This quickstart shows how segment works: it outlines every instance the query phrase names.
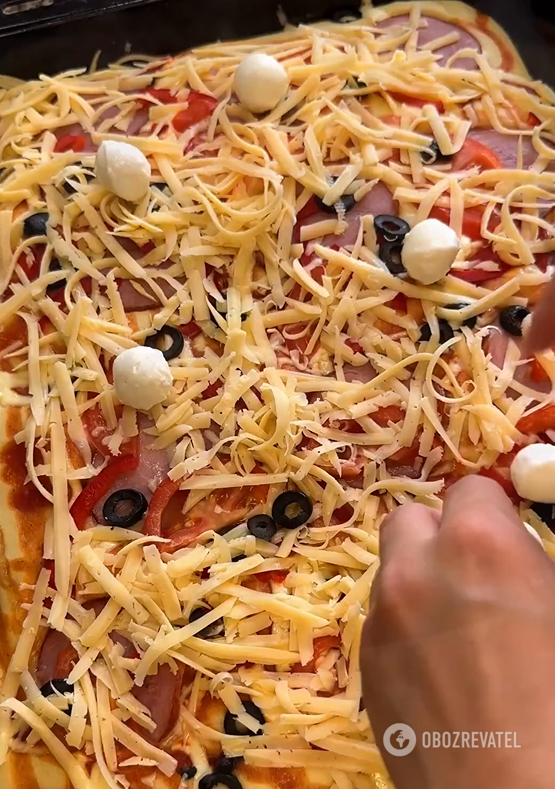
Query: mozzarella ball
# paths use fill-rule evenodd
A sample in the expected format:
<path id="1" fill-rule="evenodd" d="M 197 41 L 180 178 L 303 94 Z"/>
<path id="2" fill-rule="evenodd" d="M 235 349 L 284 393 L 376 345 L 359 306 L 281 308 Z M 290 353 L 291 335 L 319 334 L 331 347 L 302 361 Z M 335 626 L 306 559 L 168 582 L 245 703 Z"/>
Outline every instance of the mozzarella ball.
<path id="1" fill-rule="evenodd" d="M 403 265 L 410 276 L 424 285 L 435 283 L 448 273 L 460 249 L 460 241 L 456 233 L 447 225 L 434 218 L 419 222 L 405 237 L 402 249 L 401 257 Z"/>
<path id="2" fill-rule="evenodd" d="M 143 198 L 148 191 L 150 186 L 151 167 L 146 157 L 139 149 L 132 145 L 124 142 L 110 141 L 103 141 L 96 155 L 95 173 L 98 180 L 103 186 L 121 198 L 133 202 L 137 202 Z"/>
<path id="3" fill-rule="evenodd" d="M 534 502 L 547 503 L 555 503 L 555 446 L 546 444 L 532 444 L 521 449 L 515 457 L 510 468 L 511 479 L 518 494 L 521 498 L 528 499 Z"/>
<path id="4" fill-rule="evenodd" d="M 543 542 L 540 536 L 533 527 L 529 524 L 525 522 L 523 524 L 528 533 L 537 540 L 542 547 L 543 549 Z"/>
<path id="5" fill-rule="evenodd" d="M 116 396 L 121 403 L 143 411 L 148 411 L 155 405 L 164 401 L 168 394 L 172 385 L 172 376 L 170 367 L 163 354 L 160 350 L 144 346 L 139 346 L 124 350 L 115 360 L 113 366 L 113 377 Z"/>
<path id="6" fill-rule="evenodd" d="M 274 109 L 285 96 L 289 86 L 289 80 L 285 69 L 274 57 L 261 53 L 254 53 L 245 57 L 236 70 L 234 81 L 234 90 L 241 104 L 253 113 L 264 113 Z"/>

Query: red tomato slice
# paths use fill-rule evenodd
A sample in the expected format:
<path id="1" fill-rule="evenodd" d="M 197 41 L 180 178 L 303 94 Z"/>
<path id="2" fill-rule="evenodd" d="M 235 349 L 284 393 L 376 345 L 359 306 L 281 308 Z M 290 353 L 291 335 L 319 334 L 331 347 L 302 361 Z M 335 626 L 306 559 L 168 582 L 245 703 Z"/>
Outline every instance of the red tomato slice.
<path id="1" fill-rule="evenodd" d="M 81 492 L 71 507 L 70 513 L 78 529 L 84 529 L 88 518 L 98 502 L 110 489 L 117 478 L 122 474 L 136 469 L 139 464 L 139 441 L 137 436 L 133 441 L 133 448 L 131 454 L 123 454 L 111 460 L 105 468 L 94 478 L 88 484 Z"/>
<path id="2" fill-rule="evenodd" d="M 455 156 L 453 162 L 453 170 L 466 170 L 473 166 L 479 166 L 482 170 L 495 169 L 504 169 L 503 164 L 499 158 L 492 150 L 482 143 L 471 138 L 467 138 L 461 149 Z"/>
<path id="3" fill-rule="evenodd" d="M 216 491 L 193 507 L 182 518 L 182 522 L 176 525 L 174 520 L 172 531 L 168 533 L 166 529 L 162 529 L 162 535 L 169 537 L 171 541 L 169 545 L 165 545 L 164 551 L 173 552 L 191 544 L 203 533 L 210 530 L 218 531 L 239 522 L 247 517 L 261 505 L 266 502 L 269 489 L 268 485 L 255 485 Z"/>
<path id="4" fill-rule="evenodd" d="M 370 418 L 374 420 L 380 427 L 387 427 L 388 423 L 391 422 L 396 423 L 404 419 L 406 412 L 399 406 L 387 406 L 379 409 L 376 412 L 369 414 Z"/>
<path id="5" fill-rule="evenodd" d="M 203 533 L 209 530 L 216 531 L 241 520 L 266 500 L 268 493 L 268 485 L 249 486 L 215 491 L 193 507 L 184 516 L 173 507 L 172 512 L 171 525 L 165 522 L 164 514 L 169 507 L 171 501 L 178 491 L 181 480 L 174 481 L 167 478 L 156 490 L 151 498 L 142 533 L 169 537 L 172 543 L 164 546 L 164 551 L 173 552 L 192 543 Z"/>
<path id="6" fill-rule="evenodd" d="M 518 421 L 516 427 L 521 433 L 528 434 L 538 434 L 550 429 L 555 429 L 555 405 L 549 405 L 527 416 L 525 416 Z"/>
<path id="7" fill-rule="evenodd" d="M 263 582 L 279 584 L 283 584 L 289 574 L 289 570 L 272 570 L 259 573 L 254 573 L 253 576 Z"/>
<path id="8" fill-rule="evenodd" d="M 109 455 L 109 451 L 105 441 L 113 435 L 113 431 L 108 428 L 103 413 L 98 405 L 93 408 L 89 409 L 83 413 L 82 420 L 86 433 L 89 444 L 104 456 Z"/>
<path id="9" fill-rule="evenodd" d="M 387 306 L 397 312 L 406 314 L 407 310 L 407 300 L 406 296 L 402 293 L 398 293 L 391 301 L 387 302 Z"/>
<path id="10" fill-rule="evenodd" d="M 530 376 L 533 381 L 537 382 L 541 382 L 549 380 L 549 377 L 544 369 L 538 360 L 535 357 L 530 364 Z"/>
<path id="11" fill-rule="evenodd" d="M 462 230 L 464 235 L 468 237 L 473 241 L 482 240 L 481 226 L 482 222 L 483 210 L 475 207 L 465 209 L 464 213 Z M 434 206 L 430 212 L 429 216 L 450 225 L 450 208 Z M 497 224 L 497 220 L 493 214 L 488 224 L 488 230 L 493 230 Z"/>
<path id="12" fill-rule="evenodd" d="M 541 124 L 541 122 L 539 118 L 532 113 L 529 113 L 526 121 L 527 125 L 531 127 L 535 127 Z"/>
<path id="13" fill-rule="evenodd" d="M 217 99 L 211 96 L 194 91 L 190 91 L 188 98 L 188 107 L 177 114 L 173 119 L 172 124 L 175 130 L 179 133 L 185 132 L 185 130 L 207 118 L 213 113 L 218 103 Z"/>
<path id="14" fill-rule="evenodd" d="M 296 218 L 297 223 L 298 223 L 318 212 L 319 209 L 316 200 L 315 196 L 311 196 L 307 202 L 299 212 Z"/>
<path id="15" fill-rule="evenodd" d="M 144 92 L 146 96 L 137 96 L 137 101 L 145 107 L 152 106 L 152 102 L 146 97 L 149 96 L 157 100 L 163 104 L 172 104 L 177 103 L 178 100 L 171 90 L 166 89 L 149 88 Z"/>
<path id="16" fill-rule="evenodd" d="M 441 101 L 423 98 L 423 99 L 407 94 L 396 92 L 390 92 L 389 95 L 397 102 L 411 106 L 422 108 L 427 105 L 433 105 L 439 112 L 443 112 L 444 106 Z"/>
<path id="17" fill-rule="evenodd" d="M 520 499 L 511 481 L 508 469 L 504 468 L 499 468 L 494 466 L 488 469 L 482 469 L 479 473 L 479 475 L 492 479 L 499 484 L 510 499 L 516 504 L 520 503 Z"/>
<path id="18" fill-rule="evenodd" d="M 62 153 L 70 151 L 81 152 L 85 149 L 86 140 L 85 136 L 81 135 L 66 134 L 58 138 L 54 146 L 54 152 L 58 152 Z"/>
<path id="19" fill-rule="evenodd" d="M 33 258 L 31 263 L 29 263 L 26 252 L 21 253 L 18 260 L 18 264 L 23 270 L 30 281 L 33 281 L 39 277 L 41 264 L 44 253 L 45 247 L 44 245 L 36 245 L 31 248 L 32 258 Z"/>
<path id="20" fill-rule="evenodd" d="M 317 669 L 317 664 L 320 659 L 327 655 L 331 649 L 340 649 L 341 645 L 341 640 L 340 636 L 327 635 L 314 639 L 314 648 L 312 660 L 304 666 L 300 663 L 293 664 L 291 669 L 293 673 L 314 673 Z"/>
<path id="21" fill-rule="evenodd" d="M 411 446 L 407 447 L 403 447 L 387 459 L 396 464 L 405 465 L 409 465 L 414 463 L 417 457 L 419 457 L 419 441 L 415 440 Z"/>
<path id="22" fill-rule="evenodd" d="M 345 339 L 345 344 L 355 353 L 364 353 L 364 351 L 361 345 L 356 341 L 350 338 Z"/>

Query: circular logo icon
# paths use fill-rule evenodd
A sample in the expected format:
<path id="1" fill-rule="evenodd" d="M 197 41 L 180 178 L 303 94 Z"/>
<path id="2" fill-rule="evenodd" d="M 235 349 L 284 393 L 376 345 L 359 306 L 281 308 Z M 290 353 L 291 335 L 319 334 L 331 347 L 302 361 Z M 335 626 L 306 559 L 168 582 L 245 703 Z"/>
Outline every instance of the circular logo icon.
<path id="1" fill-rule="evenodd" d="M 414 750 L 416 743 L 416 735 L 413 729 L 409 726 L 399 722 L 388 727 L 384 734 L 383 742 L 386 750 L 391 754 L 397 756 L 402 756 L 410 754 Z"/>

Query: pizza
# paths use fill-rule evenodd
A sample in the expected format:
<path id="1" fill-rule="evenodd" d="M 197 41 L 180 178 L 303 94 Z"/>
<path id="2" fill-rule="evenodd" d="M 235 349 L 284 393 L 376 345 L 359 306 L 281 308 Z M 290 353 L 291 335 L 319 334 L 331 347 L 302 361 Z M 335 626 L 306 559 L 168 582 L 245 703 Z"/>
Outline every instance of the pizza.
<path id="1" fill-rule="evenodd" d="M 510 41 L 496 23 L 459 3 L 415 2 L 364 9 L 360 20 L 295 27 L 265 38 L 206 46 L 172 58 L 128 57 L 104 70 L 82 68 L 30 82 L 4 80 L 0 97 L 0 563 L 1 626 L 0 783 L 10 789 L 157 789 L 276 786 L 285 789 L 387 789 L 390 784 L 361 699 L 359 644 L 378 558 L 379 525 L 390 510 L 412 500 L 437 508 L 448 485 L 470 472 L 495 478 L 554 556 L 553 508 L 518 495 L 509 471 L 517 450 L 526 445 L 551 445 L 555 437 L 555 358 L 550 350 L 529 360 L 520 354 L 528 314 L 551 275 L 555 189 L 555 101 L 551 89 L 531 79 Z"/>

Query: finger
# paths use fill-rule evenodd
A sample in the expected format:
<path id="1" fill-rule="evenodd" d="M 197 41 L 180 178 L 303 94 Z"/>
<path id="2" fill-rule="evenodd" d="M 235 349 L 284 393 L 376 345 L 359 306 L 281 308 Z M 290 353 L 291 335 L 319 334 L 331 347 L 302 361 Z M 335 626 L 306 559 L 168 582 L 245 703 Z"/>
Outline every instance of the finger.
<path id="1" fill-rule="evenodd" d="M 524 532 L 521 520 L 515 511 L 511 501 L 498 483 L 486 477 L 477 475 L 470 475 L 460 480 L 448 489 L 444 498 L 441 527 L 441 537 L 447 537 L 451 531 L 478 527 L 483 530 L 502 531 L 505 537 L 510 536 L 506 529 L 514 529 L 514 533 Z"/>
<path id="2" fill-rule="evenodd" d="M 436 536 L 439 529 L 440 516 L 438 512 L 420 504 L 408 504 L 399 507 L 385 518 L 380 529 L 380 558 L 382 566 L 401 554 L 414 555 L 415 549 Z"/>
<path id="3" fill-rule="evenodd" d="M 531 325 L 525 337 L 522 350 L 522 358 L 527 358 L 530 354 L 544 350 L 552 346 L 555 342 L 555 311 L 553 307 L 555 300 L 555 278 L 552 278 L 545 288 L 540 300 L 533 310 Z"/>

